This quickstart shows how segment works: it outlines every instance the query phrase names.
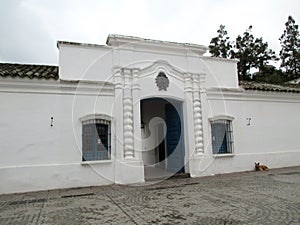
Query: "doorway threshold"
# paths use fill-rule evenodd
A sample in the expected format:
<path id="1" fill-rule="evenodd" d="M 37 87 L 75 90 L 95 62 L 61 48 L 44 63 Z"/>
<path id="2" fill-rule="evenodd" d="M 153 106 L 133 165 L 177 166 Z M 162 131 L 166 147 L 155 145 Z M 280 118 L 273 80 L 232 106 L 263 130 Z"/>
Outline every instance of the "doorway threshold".
<path id="1" fill-rule="evenodd" d="M 174 173 L 169 172 L 164 169 L 164 168 L 152 166 L 145 166 L 144 169 L 145 180 L 148 181 L 154 181 L 161 180 L 165 180 L 174 175 Z"/>
<path id="2" fill-rule="evenodd" d="M 145 181 L 154 181 L 171 179 L 190 178 L 190 174 L 188 173 L 178 173 L 178 174 L 171 172 L 166 171 L 166 169 L 160 167 L 150 166 L 145 166 L 144 169 Z"/>
<path id="3" fill-rule="evenodd" d="M 174 175 L 168 178 L 169 179 L 178 179 L 191 178 L 191 177 L 189 173 L 177 173 L 179 174 L 174 174 Z"/>

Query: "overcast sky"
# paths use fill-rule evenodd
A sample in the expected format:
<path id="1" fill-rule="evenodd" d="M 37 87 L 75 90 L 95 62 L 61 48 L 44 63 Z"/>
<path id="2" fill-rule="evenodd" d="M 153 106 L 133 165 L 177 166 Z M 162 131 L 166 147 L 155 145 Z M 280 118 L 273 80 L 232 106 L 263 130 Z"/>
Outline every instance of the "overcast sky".
<path id="1" fill-rule="evenodd" d="M 249 1 L 233 0 L 115 0 L 0 0 L 0 62 L 9 62 L 39 64 L 58 64 L 58 50 L 56 46 L 57 40 L 99 44 L 105 44 L 108 34 L 120 34 L 169 41 L 194 43 L 208 46 L 212 37 L 216 36 L 216 32 L 220 24 L 224 24 L 232 40 L 245 31 L 249 25 L 253 25 L 253 32 L 256 37 L 262 37 L 278 55 L 280 48 L 279 38 L 285 29 L 285 23 L 290 14 L 299 25 L 300 21 L 300 0 L 253 0 Z"/>

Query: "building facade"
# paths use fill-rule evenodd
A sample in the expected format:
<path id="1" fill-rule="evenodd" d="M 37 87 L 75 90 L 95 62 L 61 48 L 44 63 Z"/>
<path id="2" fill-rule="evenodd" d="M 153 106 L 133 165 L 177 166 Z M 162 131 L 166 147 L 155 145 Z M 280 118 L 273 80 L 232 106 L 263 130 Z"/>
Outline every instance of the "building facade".
<path id="1" fill-rule="evenodd" d="M 296 87 L 288 87 L 249 83 L 239 83 L 236 68 L 237 61 L 203 56 L 208 48 L 198 45 L 167 42 L 117 35 L 109 35 L 106 45 L 98 45 L 64 42 L 58 42 L 59 58 L 59 66 L 2 64 L 0 75 L 0 98 L 1 102 L 0 133 L 0 176 L 1 184 L 0 193 L 9 193 L 64 188 L 116 184 L 141 184 L 151 178 L 164 178 L 179 173 L 186 173 L 193 177 L 254 170 L 254 162 L 260 162 L 274 168 L 300 165 L 300 143 L 298 139 L 300 124 L 300 89 Z"/>

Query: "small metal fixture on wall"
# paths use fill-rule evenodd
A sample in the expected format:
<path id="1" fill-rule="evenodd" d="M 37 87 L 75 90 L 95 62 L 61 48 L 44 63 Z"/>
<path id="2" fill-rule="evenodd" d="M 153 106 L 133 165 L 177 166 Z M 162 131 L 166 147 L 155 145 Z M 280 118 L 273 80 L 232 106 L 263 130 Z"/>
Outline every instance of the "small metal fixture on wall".
<path id="1" fill-rule="evenodd" d="M 51 117 L 51 123 L 50 125 L 52 128 L 53 124 L 53 117 Z"/>
<path id="2" fill-rule="evenodd" d="M 247 122 L 247 126 L 250 126 L 251 124 L 251 118 L 246 118 Z"/>
<path id="3" fill-rule="evenodd" d="M 141 129 L 144 129 L 145 127 L 145 122 L 144 124 L 143 120 L 141 120 Z"/>

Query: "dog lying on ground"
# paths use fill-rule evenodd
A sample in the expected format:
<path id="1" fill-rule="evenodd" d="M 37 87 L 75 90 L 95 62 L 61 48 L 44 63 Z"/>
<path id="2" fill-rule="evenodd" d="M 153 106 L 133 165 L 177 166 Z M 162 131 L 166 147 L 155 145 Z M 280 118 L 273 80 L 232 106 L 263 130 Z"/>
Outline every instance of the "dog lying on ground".
<path id="1" fill-rule="evenodd" d="M 265 171 L 269 170 L 267 166 L 265 165 L 260 165 L 260 163 L 258 162 L 256 163 L 255 161 L 255 171 Z"/>

